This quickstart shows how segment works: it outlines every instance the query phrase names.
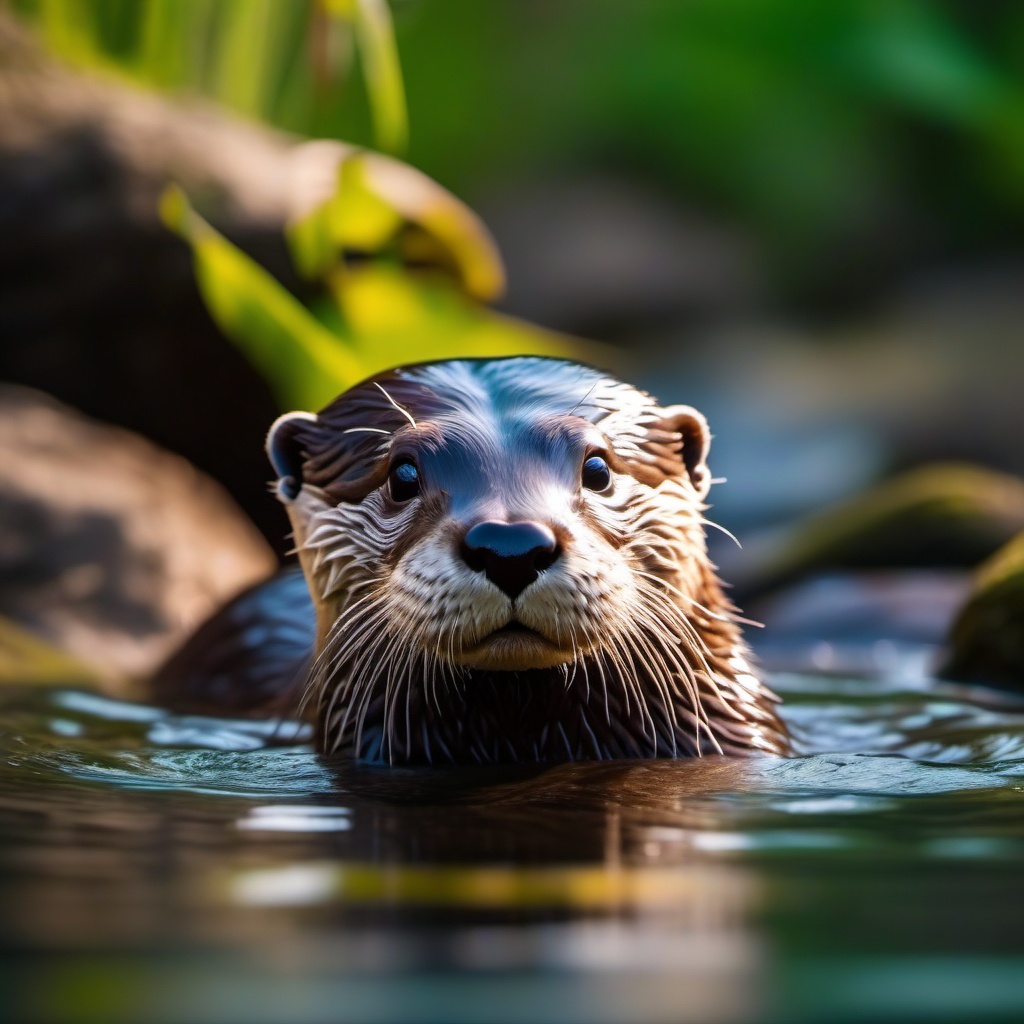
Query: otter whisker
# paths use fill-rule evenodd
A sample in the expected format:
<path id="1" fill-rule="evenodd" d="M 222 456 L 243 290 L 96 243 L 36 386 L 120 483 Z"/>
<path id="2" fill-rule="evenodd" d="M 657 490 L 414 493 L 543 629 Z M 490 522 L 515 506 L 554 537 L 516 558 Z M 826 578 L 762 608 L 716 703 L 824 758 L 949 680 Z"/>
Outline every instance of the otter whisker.
<path id="1" fill-rule="evenodd" d="M 573 758 L 573 749 L 563 724 L 560 720 L 557 724 L 557 728 L 565 746 L 567 755 L 571 761 Z"/>
<path id="2" fill-rule="evenodd" d="M 586 708 L 583 708 L 578 717 L 578 721 L 589 737 L 592 753 L 595 758 L 601 759 L 601 744 L 596 734 L 590 724 Z"/>
<path id="3" fill-rule="evenodd" d="M 574 642 L 574 662 L 573 660 L 574 676 L 577 667 L 582 668 L 583 676 L 584 697 L 583 698 L 585 705 L 589 705 L 590 701 L 591 689 L 587 659 L 581 656 L 580 652 Z"/>
<path id="4" fill-rule="evenodd" d="M 324 649 L 324 654 L 328 656 L 323 663 L 314 667 L 313 679 L 319 681 L 326 680 L 339 669 L 343 657 L 355 654 L 357 657 L 365 637 L 378 627 L 386 622 L 386 614 L 382 608 L 372 611 L 351 633 L 343 635 L 340 631 L 330 638 Z"/>
<path id="5" fill-rule="evenodd" d="M 424 665 L 424 682 L 425 700 L 435 709 L 438 719 L 442 719 L 443 715 L 437 688 L 437 675 L 439 670 L 438 661 L 430 656 L 426 649 L 423 653 Z"/>
<path id="6" fill-rule="evenodd" d="M 592 663 L 600 675 L 604 708 L 605 712 L 606 725 L 611 728 L 611 708 L 609 696 L 608 680 L 605 674 L 603 662 L 601 658 L 596 658 Z"/>
<path id="7" fill-rule="evenodd" d="M 742 549 L 742 544 L 728 529 L 713 521 L 704 517 L 699 517 L 699 522 L 705 525 L 713 528 L 721 532 L 735 543 L 738 548 Z"/>
<path id="8" fill-rule="evenodd" d="M 661 623 L 642 610 L 637 613 L 639 621 L 646 626 L 648 639 L 652 642 L 659 642 L 660 646 L 670 654 L 679 677 L 676 682 L 682 682 L 686 689 L 693 707 L 698 710 L 700 703 L 700 699 L 692 667 L 679 653 L 663 642 Z M 672 678 L 672 672 L 667 672 L 668 677 Z"/>
<path id="9" fill-rule="evenodd" d="M 637 575 L 664 588 L 675 597 L 684 601 L 704 614 L 709 618 L 725 622 L 738 622 L 749 625 L 762 626 L 764 625 L 741 617 L 733 611 L 717 612 L 711 610 L 680 588 L 675 586 L 663 577 L 640 569 L 635 569 Z"/>
<path id="10" fill-rule="evenodd" d="M 738 613 L 736 609 L 727 606 L 722 612 L 713 611 L 690 595 L 671 584 L 663 578 L 656 575 L 638 570 L 638 574 L 646 579 L 661 585 L 679 599 L 694 607 L 708 618 L 718 621 L 729 623 L 737 623 L 758 628 L 764 628 L 764 624 L 758 621 L 747 618 Z"/>
<path id="11" fill-rule="evenodd" d="M 376 680 L 384 673 L 384 665 L 391 665 L 391 657 L 394 647 L 400 643 L 398 663 L 392 666 L 385 679 L 383 697 L 384 733 L 390 762 L 393 756 L 395 739 L 395 725 L 394 720 L 397 704 L 396 695 L 401 689 L 406 678 L 409 664 L 414 652 L 414 648 L 397 636 L 392 637 L 390 647 L 385 652 L 374 674 L 372 686 L 376 687 Z"/>
<path id="12" fill-rule="evenodd" d="M 456 660 L 455 655 L 455 641 L 457 629 L 459 630 L 461 622 L 461 616 L 456 616 L 452 621 L 450 630 L 448 636 L 448 650 L 447 655 L 449 664 L 455 664 Z"/>
<path id="13" fill-rule="evenodd" d="M 329 669 L 335 665 L 344 649 L 342 645 L 342 623 L 339 619 L 328 633 L 319 656 L 315 660 L 310 670 L 308 682 L 300 703 L 300 713 L 304 713 L 309 702 L 316 696 L 318 705 L 320 702 L 321 688 L 328 675 Z"/>
<path id="14" fill-rule="evenodd" d="M 602 382 L 601 379 L 597 379 L 580 400 L 570 409 L 566 412 L 565 416 L 571 416 L 586 402 Z"/>
<path id="15" fill-rule="evenodd" d="M 699 722 L 703 725 L 717 748 L 718 744 L 711 727 L 704 701 L 692 669 L 673 644 L 666 643 L 666 637 L 658 622 L 648 619 L 648 626 L 652 639 L 658 646 L 660 650 L 677 668 L 681 681 L 685 682 L 689 691 L 691 703 Z M 699 632 L 694 631 L 692 624 L 680 614 L 671 616 L 676 625 L 684 635 L 693 635 L 699 644 L 691 650 L 702 661 L 706 671 L 704 681 L 719 699 L 721 694 L 714 680 L 714 675 L 707 661 L 711 654 L 701 640 Z M 700 741 L 700 728 L 697 732 L 698 746 Z"/>
<path id="16" fill-rule="evenodd" d="M 700 631 L 688 620 L 684 617 L 679 617 L 677 621 L 682 632 L 691 638 L 693 645 L 691 649 L 694 656 L 698 658 L 704 670 L 703 677 L 707 686 L 718 702 L 733 709 L 731 713 L 737 717 L 741 717 L 741 713 L 736 709 L 732 707 L 731 703 L 723 693 L 717 681 L 717 673 L 711 662 L 716 660 L 703 638 Z"/>
<path id="17" fill-rule="evenodd" d="M 672 646 L 661 643 L 661 650 L 677 665 L 681 679 L 687 687 L 692 707 L 698 722 L 704 723 L 707 733 L 712 734 L 711 728 L 700 685 L 692 668 Z M 701 678 L 712 687 L 713 692 L 718 693 L 711 670 L 707 667 L 706 673 Z M 676 623 L 680 627 L 691 628 L 689 623 L 681 619 Z M 706 663 L 703 652 L 695 648 L 692 651 Z M 661 636 L 654 623 L 653 636 L 657 638 Z M 700 728 L 697 732 L 698 754 L 700 751 Z"/>
<path id="18" fill-rule="evenodd" d="M 635 664 L 614 646 L 607 649 L 616 660 L 617 666 L 623 674 L 626 685 L 625 692 L 633 695 L 634 701 L 644 723 L 643 728 L 645 738 L 647 738 L 647 725 L 650 724 L 650 738 L 652 751 L 656 751 L 657 745 L 657 727 L 650 710 L 647 698 L 640 683 Z"/>
<path id="19" fill-rule="evenodd" d="M 344 677 L 344 688 L 349 698 L 340 725 L 336 727 L 337 743 L 343 742 L 348 729 L 348 723 L 353 711 L 357 712 L 355 720 L 359 720 L 362 706 L 372 695 L 374 679 L 364 680 L 360 677 L 361 666 L 374 658 L 378 667 L 376 671 L 380 672 L 381 659 L 376 657 L 382 648 L 390 642 L 391 638 L 385 623 L 381 623 L 376 635 L 359 654 L 354 663 L 350 665 Z M 358 756 L 360 743 L 357 737 L 356 752 Z"/>
<path id="20" fill-rule="evenodd" d="M 374 666 L 369 676 L 360 680 L 359 685 L 363 692 L 356 721 L 356 748 L 360 747 L 366 714 L 375 696 L 380 696 L 383 704 L 384 719 L 382 749 L 386 739 L 390 757 L 391 751 L 391 739 L 393 732 L 393 707 L 392 694 L 394 689 L 400 685 L 406 660 L 411 656 L 412 650 L 403 637 L 392 633 L 387 639 L 385 649 L 378 657 L 375 651 Z M 383 694 L 378 693 L 378 680 L 390 668 L 386 679 Z M 397 665 L 391 663 L 396 648 L 400 653 L 401 659 Z"/>
<path id="21" fill-rule="evenodd" d="M 626 634 L 619 638 L 631 655 L 634 664 L 645 670 L 648 680 L 654 684 L 662 699 L 655 705 L 661 712 L 661 717 L 667 730 L 665 736 L 672 751 L 672 756 L 676 756 L 676 723 L 673 703 L 665 685 L 663 676 L 669 674 L 663 665 L 661 674 L 651 660 L 651 651 L 642 648 L 630 635 Z M 656 738 L 658 734 L 657 724 L 652 718 Z"/>
<path id="22" fill-rule="evenodd" d="M 677 701 L 673 699 L 673 695 L 670 685 L 672 673 L 657 645 L 652 644 L 643 648 L 642 655 L 650 673 L 650 677 L 661 697 L 663 716 L 670 734 L 671 753 L 673 757 L 677 756 L 679 725 L 677 717 Z"/>
<path id="23" fill-rule="evenodd" d="M 397 740 L 397 731 L 395 725 L 395 721 L 399 708 L 399 699 L 401 692 L 405 690 L 405 712 L 406 758 L 409 753 L 409 745 L 411 741 L 410 703 L 412 695 L 413 666 L 417 653 L 415 648 L 407 646 L 405 656 L 398 672 L 390 708 L 386 714 L 386 720 L 390 723 L 388 731 L 389 739 L 389 759 L 392 754 Z"/>
<path id="24" fill-rule="evenodd" d="M 772 707 L 773 697 L 754 675 L 738 626 L 749 624 L 728 601 L 707 557 L 706 532 L 713 528 L 740 542 L 712 518 L 704 497 L 710 473 L 704 459 L 710 437 L 702 417 L 689 407 L 663 407 L 647 395 L 602 373 L 555 360 L 452 361 L 402 368 L 359 385 L 323 410 L 272 435 L 276 469 L 301 458 L 302 500 L 276 488 L 289 510 L 320 626 L 315 649 L 294 699 L 301 712 L 315 718 L 320 750 L 398 762 L 466 762 L 656 756 L 785 749 L 785 732 Z M 520 521 L 557 534 L 556 556 L 509 604 L 507 586 L 497 581 L 503 549 L 488 550 L 485 571 L 463 545 L 468 530 L 485 521 L 527 533 Z M 615 454 L 614 488 L 600 494 L 581 483 L 580 450 L 591 442 Z M 388 474 L 388 445 L 409 428 L 416 430 L 415 473 L 399 492 Z M 536 632 L 501 629 L 517 620 Z"/>
<path id="25" fill-rule="evenodd" d="M 413 428 L 417 428 L 417 424 L 411 413 L 397 402 L 386 390 L 379 382 L 373 382 L 375 387 L 382 393 L 392 406 L 406 418 Z"/>
<path id="26" fill-rule="evenodd" d="M 690 644 L 690 652 L 701 661 L 701 665 L 709 674 L 713 674 L 713 670 L 710 665 L 711 653 L 702 634 L 683 612 L 670 606 L 668 610 L 669 623 L 666 623 L 666 628 L 670 625 L 675 627 L 681 633 L 680 640 L 686 639 Z M 645 593 L 645 587 L 639 587 L 641 593 Z"/>

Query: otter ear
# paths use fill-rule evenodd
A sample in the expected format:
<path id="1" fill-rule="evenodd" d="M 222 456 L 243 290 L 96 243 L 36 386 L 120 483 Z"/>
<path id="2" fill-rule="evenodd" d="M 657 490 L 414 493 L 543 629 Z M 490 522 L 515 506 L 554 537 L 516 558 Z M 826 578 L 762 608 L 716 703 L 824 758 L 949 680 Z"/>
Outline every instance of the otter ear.
<path id="1" fill-rule="evenodd" d="M 266 451 L 274 470 L 278 476 L 277 492 L 283 501 L 292 501 L 299 495 L 303 482 L 302 470 L 304 458 L 300 435 L 303 427 L 318 420 L 315 415 L 307 412 L 294 412 L 280 416 L 272 425 L 266 439 Z"/>
<path id="2" fill-rule="evenodd" d="M 692 483 L 701 499 L 705 498 L 710 490 L 711 476 L 706 462 L 710 446 L 711 436 L 706 419 L 700 412 L 690 406 L 678 405 L 665 408 L 662 420 L 656 425 L 658 429 L 674 435 L 676 452 L 681 459 Z"/>

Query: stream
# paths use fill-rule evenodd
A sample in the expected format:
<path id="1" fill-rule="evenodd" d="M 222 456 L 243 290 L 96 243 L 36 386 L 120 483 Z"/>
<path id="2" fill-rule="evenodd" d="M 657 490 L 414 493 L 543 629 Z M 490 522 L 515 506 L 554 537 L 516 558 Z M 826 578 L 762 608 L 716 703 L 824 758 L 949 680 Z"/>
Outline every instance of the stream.
<path id="1" fill-rule="evenodd" d="M 980 1020 L 1017 1019 L 1024 1002 L 1024 700 L 898 672 L 878 680 L 777 672 L 770 677 L 798 746 L 798 756 L 537 766 L 512 769 L 404 769 L 323 762 L 313 754 L 301 725 L 183 716 L 74 689 L 11 687 L 0 691 L 0 980 L 12 1021 L 346 1021 L 473 1022 Z"/>

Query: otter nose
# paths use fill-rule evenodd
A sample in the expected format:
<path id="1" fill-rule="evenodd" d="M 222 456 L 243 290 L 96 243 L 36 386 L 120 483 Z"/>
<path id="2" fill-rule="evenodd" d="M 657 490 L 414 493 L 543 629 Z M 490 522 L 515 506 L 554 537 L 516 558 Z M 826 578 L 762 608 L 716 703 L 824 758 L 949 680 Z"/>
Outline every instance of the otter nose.
<path id="1" fill-rule="evenodd" d="M 474 525 L 467 533 L 462 543 L 461 554 L 464 561 L 475 571 L 482 572 L 513 600 L 557 559 L 560 550 L 554 533 L 543 524 L 528 521 L 509 523 L 486 521 Z"/>

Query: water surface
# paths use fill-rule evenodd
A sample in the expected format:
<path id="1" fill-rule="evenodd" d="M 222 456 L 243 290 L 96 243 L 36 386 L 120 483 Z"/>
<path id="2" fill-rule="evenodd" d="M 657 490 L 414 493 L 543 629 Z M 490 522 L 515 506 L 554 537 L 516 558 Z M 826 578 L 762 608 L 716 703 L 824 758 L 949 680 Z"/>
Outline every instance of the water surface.
<path id="1" fill-rule="evenodd" d="M 173 716 L 150 707 L 71 690 L 15 688 L 0 691 L 0 977 L 11 1019 L 86 1021 L 782 1021 L 1021 1019 L 1024 999 L 1024 701 L 894 672 L 883 682 L 780 673 L 772 678 L 799 746 L 799 757 L 587 764 L 505 770 L 416 770 L 322 763 L 297 725 Z"/>

